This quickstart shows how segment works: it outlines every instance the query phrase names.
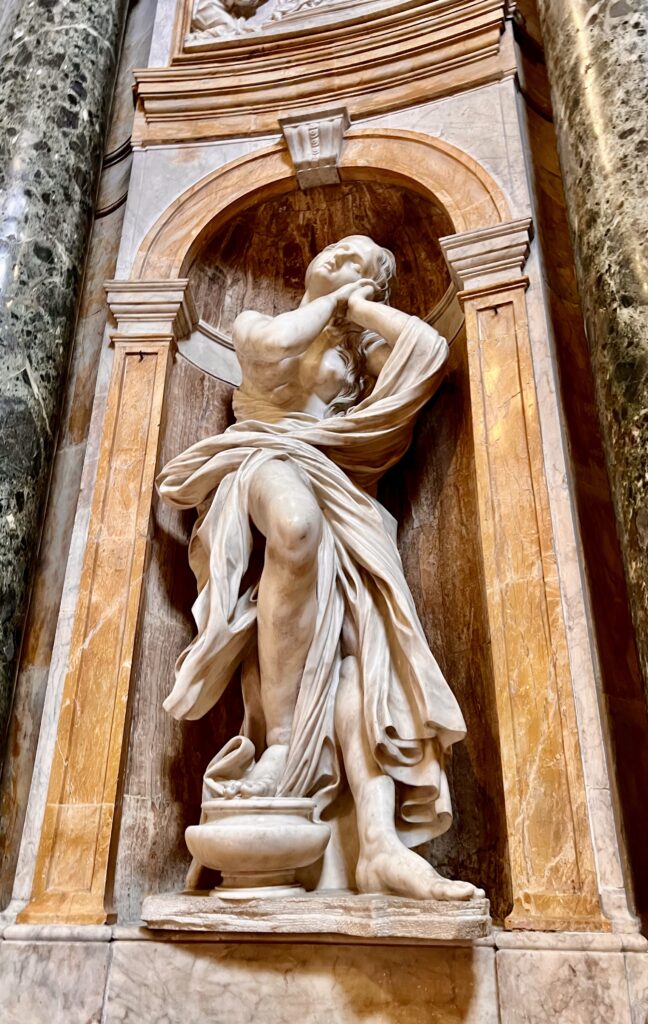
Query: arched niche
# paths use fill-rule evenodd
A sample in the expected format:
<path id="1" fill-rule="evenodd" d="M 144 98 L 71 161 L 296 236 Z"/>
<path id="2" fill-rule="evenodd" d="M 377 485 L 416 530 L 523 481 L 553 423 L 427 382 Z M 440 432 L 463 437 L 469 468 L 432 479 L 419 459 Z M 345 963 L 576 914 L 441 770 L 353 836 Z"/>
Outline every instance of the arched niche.
<path id="1" fill-rule="evenodd" d="M 225 337 L 230 337 L 234 319 L 243 308 L 253 308 L 273 316 L 297 306 L 303 293 L 305 268 L 319 250 L 349 233 L 366 234 L 395 254 L 398 271 L 391 290 L 391 301 L 398 307 L 421 317 L 429 315 L 442 299 L 452 282 L 437 239 L 452 232 L 452 223 L 441 205 L 411 190 L 395 185 L 354 180 L 335 186 L 316 187 L 305 191 L 293 191 L 261 201 L 229 219 L 197 255 L 187 274 L 198 316 Z"/>
<path id="2" fill-rule="evenodd" d="M 200 316 L 226 337 L 239 308 L 252 307 L 272 314 L 291 307 L 299 299 L 305 267 L 321 246 L 347 233 L 366 232 L 395 250 L 401 280 L 392 293 L 395 305 L 421 316 L 429 316 L 451 289 L 437 238 L 509 218 L 509 211 L 499 190 L 476 163 L 447 144 L 406 133 L 355 131 L 345 144 L 340 185 L 299 192 L 284 150 L 276 146 L 236 162 L 198 183 L 181 196 L 149 233 L 138 254 L 134 273 L 142 279 L 188 277 Z M 483 591 L 465 339 L 460 329 L 453 344 L 447 376 L 438 394 L 421 415 L 409 454 L 382 482 L 380 498 L 399 520 L 399 544 L 405 570 L 429 642 L 464 711 L 469 739 L 456 747 L 451 771 L 456 827 L 424 853 L 446 874 L 476 881 L 488 889 L 495 918 L 504 918 L 509 906 L 505 822 L 488 631 Z M 121 919 L 137 917 L 143 894 L 181 888 L 189 859 L 183 841 L 184 828 L 198 819 L 202 770 L 226 737 L 237 730 L 241 706 L 235 682 L 219 706 L 200 722 L 176 723 L 160 707 L 171 686 L 174 659 L 194 633 L 190 614 L 194 585 L 185 557 L 193 517 L 165 507 L 155 498 L 151 563 L 147 575 L 134 672 L 133 710 L 114 893 Z M 232 389 L 180 356 L 171 367 L 161 439 L 161 463 L 200 438 L 222 431 L 229 421 Z"/>
<path id="3" fill-rule="evenodd" d="M 510 210 L 501 189 L 479 163 L 467 154 L 446 142 L 420 133 L 393 129 L 364 129 L 347 131 L 339 164 L 341 181 L 359 180 L 399 185 L 417 192 L 444 209 L 455 233 L 477 229 L 510 220 Z M 227 221 L 240 212 L 262 201 L 298 189 L 286 145 L 280 143 L 256 151 L 230 163 L 206 176 L 183 193 L 168 207 L 144 238 L 134 260 L 132 278 L 148 280 L 171 280 L 184 277 L 200 252 Z"/>

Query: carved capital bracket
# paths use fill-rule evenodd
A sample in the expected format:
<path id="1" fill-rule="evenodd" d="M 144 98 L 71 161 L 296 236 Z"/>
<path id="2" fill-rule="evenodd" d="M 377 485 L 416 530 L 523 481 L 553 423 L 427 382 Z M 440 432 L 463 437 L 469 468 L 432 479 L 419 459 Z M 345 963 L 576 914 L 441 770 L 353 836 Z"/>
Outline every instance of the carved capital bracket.
<path id="1" fill-rule="evenodd" d="M 302 114 L 278 118 L 295 169 L 298 183 L 302 190 L 321 185 L 336 184 L 340 181 L 338 166 L 345 133 L 350 124 L 350 118 L 346 108 L 333 108 L 313 114 Z"/>
<path id="2" fill-rule="evenodd" d="M 179 279 L 172 281 L 127 281 L 112 280 L 105 283 L 109 307 L 118 331 L 110 332 L 113 341 L 129 337 L 166 337 L 170 339 L 180 340 L 188 336 L 198 318 L 191 294 L 188 279 Z"/>
<path id="3" fill-rule="evenodd" d="M 502 282 L 510 283 L 522 277 L 522 272 L 528 256 L 532 234 L 532 222 L 529 217 L 513 221 L 441 238 L 440 245 L 457 289 L 461 292 L 472 292 L 486 288 L 492 290 L 493 286 Z"/>

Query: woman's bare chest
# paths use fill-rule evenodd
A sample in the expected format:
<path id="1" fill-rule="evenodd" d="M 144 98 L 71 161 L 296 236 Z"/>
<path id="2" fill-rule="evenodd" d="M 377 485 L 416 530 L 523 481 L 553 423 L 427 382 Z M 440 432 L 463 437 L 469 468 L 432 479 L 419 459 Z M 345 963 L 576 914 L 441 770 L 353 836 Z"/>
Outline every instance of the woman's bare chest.
<path id="1" fill-rule="evenodd" d="M 347 362 L 344 357 L 340 346 L 335 345 L 315 343 L 303 357 L 300 364 L 299 372 L 300 382 L 305 391 L 314 391 L 321 399 L 330 400 L 338 394 L 347 372 Z"/>

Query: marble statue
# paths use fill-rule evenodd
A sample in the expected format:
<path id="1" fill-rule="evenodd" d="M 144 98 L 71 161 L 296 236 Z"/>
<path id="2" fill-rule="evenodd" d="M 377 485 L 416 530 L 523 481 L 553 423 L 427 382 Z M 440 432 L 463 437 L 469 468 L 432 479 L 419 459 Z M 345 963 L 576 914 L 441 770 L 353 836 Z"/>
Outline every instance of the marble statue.
<path id="1" fill-rule="evenodd" d="M 205 38 L 223 39 L 241 35 L 256 28 L 256 21 L 254 17 L 259 7 L 263 6 L 266 0 L 196 0 L 194 7 L 191 27 L 192 33 L 196 33 Z"/>
<path id="2" fill-rule="evenodd" d="M 268 27 L 317 10 L 339 6 L 342 0 L 195 0 L 192 16 L 191 31 L 187 38 L 190 43 L 215 41 L 243 36 L 252 33 L 259 32 Z"/>
<path id="3" fill-rule="evenodd" d="M 162 497 L 177 507 L 200 510 L 190 544 L 190 561 L 199 586 L 193 611 L 199 633 L 177 661 L 175 687 L 163 706 L 176 718 L 197 719 L 214 706 L 240 666 L 245 712 L 241 731 L 212 759 L 205 776 L 205 796 L 219 803 L 311 797 L 322 817 L 347 783 L 354 802 L 358 839 L 355 881 L 358 892 L 462 900 L 484 895 L 467 882 L 446 880 L 412 848 L 446 831 L 451 825 L 451 804 L 444 763 L 451 746 L 466 735 L 462 713 L 428 646 L 406 582 L 396 544 L 396 522 L 374 497 L 376 482 L 408 449 L 416 415 L 437 388 L 449 346 L 432 326 L 389 305 L 389 287 L 396 267 L 391 252 L 356 234 L 325 248 L 307 267 L 304 296 L 297 309 L 273 317 L 249 310 L 239 314 L 232 333 L 243 382 L 234 399 L 235 423 L 222 434 L 197 443 L 166 465 L 157 482 Z"/>

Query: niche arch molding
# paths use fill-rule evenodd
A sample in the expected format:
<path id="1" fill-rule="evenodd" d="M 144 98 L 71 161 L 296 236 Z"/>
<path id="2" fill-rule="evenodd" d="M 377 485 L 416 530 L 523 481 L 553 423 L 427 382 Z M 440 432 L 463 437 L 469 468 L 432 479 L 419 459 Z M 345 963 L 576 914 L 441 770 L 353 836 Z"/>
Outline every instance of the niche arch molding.
<path id="1" fill-rule="evenodd" d="M 487 171 L 467 153 L 444 141 L 418 132 L 381 128 L 356 128 L 346 133 L 339 166 L 342 182 L 368 180 L 406 187 L 443 206 L 453 224 L 456 234 L 507 223 L 511 217 L 510 208 L 502 190 Z M 134 260 L 132 279 L 142 281 L 183 279 L 199 251 L 228 219 L 256 203 L 298 189 L 295 174 L 285 143 L 275 143 L 227 164 L 198 181 L 178 197 L 161 215 L 142 241 Z"/>

